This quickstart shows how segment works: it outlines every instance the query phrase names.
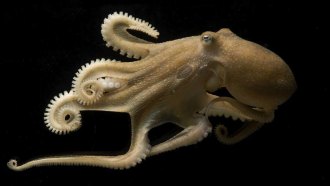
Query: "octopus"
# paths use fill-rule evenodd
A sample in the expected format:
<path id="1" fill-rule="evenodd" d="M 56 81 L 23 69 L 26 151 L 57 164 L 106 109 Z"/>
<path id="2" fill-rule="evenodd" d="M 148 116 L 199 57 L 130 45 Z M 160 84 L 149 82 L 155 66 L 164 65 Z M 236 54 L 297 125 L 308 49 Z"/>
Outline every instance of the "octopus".
<path id="1" fill-rule="evenodd" d="M 11 159 L 7 164 L 10 169 L 20 171 L 35 167 L 53 165 L 74 165 L 95 166 L 116 169 L 127 169 L 135 166 L 147 157 L 155 155 L 199 142 L 211 132 L 213 127 L 209 120 L 210 116 L 224 117 L 241 122 L 242 126 L 237 130 L 230 132 L 227 125 L 219 124 L 213 129 L 218 140 L 224 144 L 234 144 L 246 138 L 266 123 L 271 122 L 274 118 L 274 111 L 291 97 L 296 88 L 295 78 L 289 66 L 276 54 L 258 44 L 242 39 L 227 28 L 223 28 L 216 32 L 207 31 L 198 36 L 194 36 L 161 43 L 150 42 L 132 35 L 128 30 L 135 30 L 156 38 L 160 34 L 151 24 L 122 12 L 115 12 L 107 17 L 101 27 L 101 33 L 107 46 L 127 57 L 137 59 L 132 62 L 123 62 L 106 59 L 97 59 L 82 66 L 73 78 L 72 89 L 56 96 L 50 102 L 44 114 L 45 124 L 52 132 L 62 135 L 78 130 L 81 125 L 81 116 L 80 111 L 100 111 L 123 112 L 129 114 L 131 123 L 131 143 L 128 151 L 124 154 L 114 156 L 100 155 L 74 155 L 46 157 L 32 160 L 18 165 L 17 160 Z M 153 146 L 149 143 L 148 132 L 152 129 L 168 122 L 175 124 L 183 129 L 182 131 L 165 141 Z M 224 88 L 229 92 L 231 96 L 218 96 L 211 93 Z"/>

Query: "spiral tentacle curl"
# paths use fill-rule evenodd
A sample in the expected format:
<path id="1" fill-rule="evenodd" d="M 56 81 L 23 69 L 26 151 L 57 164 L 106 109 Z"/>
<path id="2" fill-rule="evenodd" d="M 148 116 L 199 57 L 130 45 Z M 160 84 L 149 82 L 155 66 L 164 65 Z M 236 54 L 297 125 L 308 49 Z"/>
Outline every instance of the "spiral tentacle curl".
<path id="1" fill-rule="evenodd" d="M 74 93 L 65 91 L 64 93 L 59 94 L 59 96 L 55 96 L 53 100 L 51 100 L 51 102 L 46 109 L 44 116 L 45 123 L 48 129 L 53 132 L 60 135 L 69 133 L 70 132 L 74 131 L 80 128 L 81 124 L 81 117 L 78 104 L 74 101 L 75 97 Z"/>

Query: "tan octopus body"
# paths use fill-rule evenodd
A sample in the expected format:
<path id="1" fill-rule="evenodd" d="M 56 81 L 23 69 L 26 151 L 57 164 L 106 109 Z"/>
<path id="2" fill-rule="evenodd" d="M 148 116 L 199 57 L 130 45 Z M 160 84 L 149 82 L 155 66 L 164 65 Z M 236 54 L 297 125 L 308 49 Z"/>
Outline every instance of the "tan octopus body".
<path id="1" fill-rule="evenodd" d="M 87 110 L 98 110 L 130 113 L 132 133 L 130 149 L 126 154 L 115 156 L 98 156 L 86 155 L 49 157 L 33 160 L 21 165 L 14 160 L 8 161 L 8 167 L 18 171 L 37 166 L 54 165 L 89 165 L 102 167 L 123 169 L 132 167 L 147 157 L 199 142 L 213 129 L 208 120 L 208 116 L 231 116 L 234 120 L 239 119 L 244 123 L 243 128 L 230 135 L 224 125 L 219 125 L 215 130 L 218 139 L 225 144 L 233 144 L 245 138 L 265 123 L 272 121 L 275 109 L 292 95 L 296 87 L 294 77 L 290 69 L 279 56 L 257 44 L 245 40 L 237 36 L 228 29 L 222 29 L 217 32 L 205 32 L 200 36 L 195 36 L 157 44 L 148 42 L 138 38 L 128 33 L 127 29 L 140 31 L 156 38 L 159 33 L 146 22 L 123 13 L 115 13 L 105 19 L 102 28 L 102 35 L 108 46 L 129 57 L 142 58 L 135 62 L 126 63 L 101 59 L 82 66 L 74 79 L 72 91 L 56 96 L 47 109 L 45 115 L 45 123 L 49 129 L 57 134 L 64 134 L 77 130 L 80 126 L 80 111 Z M 165 142 L 151 147 L 148 142 L 148 131 L 167 122 L 174 123 L 183 128 L 181 132 Z M 226 88 L 234 98 L 226 97 L 218 97 L 209 93 L 221 88 Z"/>

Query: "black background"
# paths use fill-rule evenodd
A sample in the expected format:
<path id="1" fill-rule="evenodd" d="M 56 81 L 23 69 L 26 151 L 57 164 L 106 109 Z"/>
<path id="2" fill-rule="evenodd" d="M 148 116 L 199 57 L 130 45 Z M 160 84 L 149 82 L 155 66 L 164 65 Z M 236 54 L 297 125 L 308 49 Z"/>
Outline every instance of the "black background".
<path id="1" fill-rule="evenodd" d="M 328 124 L 329 86 L 329 70 L 326 66 L 329 61 L 327 55 L 329 50 L 325 27 L 327 10 L 324 4 L 314 1 L 307 2 L 251 1 L 206 1 L 192 2 L 166 1 L 150 3 L 122 1 L 111 1 L 87 2 L 76 0 L 50 2 L 32 1 L 25 3 L 13 2 L 7 5 L 1 5 L 1 72 L 1 95 L 2 101 L 0 139 L 0 179 L 1 185 L 16 185 L 25 184 L 44 185 L 73 183 L 83 185 L 153 184 L 200 183 L 207 185 L 229 185 L 239 183 L 261 183 L 267 185 L 274 183 L 284 184 L 291 183 L 310 183 L 314 185 L 324 185 L 329 183 L 329 153 L 328 132 L 325 128 Z M 105 152 L 120 153 L 127 149 L 130 136 L 129 116 L 124 114 L 96 112 L 82 112 L 83 126 L 78 132 L 65 136 L 58 136 L 49 132 L 43 124 L 43 112 L 50 99 L 59 93 L 70 89 L 72 78 L 80 66 L 95 58 L 108 58 L 129 61 L 105 46 L 100 33 L 100 26 L 107 15 L 115 11 L 123 11 L 153 24 L 160 32 L 159 42 L 200 34 L 206 30 L 215 31 L 227 26 L 237 35 L 265 46 L 281 56 L 290 66 L 296 77 L 298 89 L 291 99 L 277 110 L 275 120 L 247 139 L 237 145 L 227 146 L 220 144 L 213 134 L 198 144 L 149 158 L 139 165 L 131 169 L 122 171 L 101 168 L 83 167 L 49 167 L 35 168 L 21 172 L 14 172 L 7 169 L 6 162 L 13 157 L 22 162 L 41 156 L 82 152 Z M 175 130 L 168 126 L 153 131 L 153 137 Z"/>

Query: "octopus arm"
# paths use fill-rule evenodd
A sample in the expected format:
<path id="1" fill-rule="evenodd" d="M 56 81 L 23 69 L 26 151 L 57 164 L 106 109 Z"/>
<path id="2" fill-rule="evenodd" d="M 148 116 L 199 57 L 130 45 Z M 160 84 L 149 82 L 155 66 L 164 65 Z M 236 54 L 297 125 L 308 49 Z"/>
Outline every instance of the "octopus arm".
<path id="1" fill-rule="evenodd" d="M 174 150 L 180 147 L 185 146 L 191 145 L 201 141 L 203 139 L 212 131 L 212 129 L 211 125 L 208 120 L 204 117 L 200 117 L 200 118 L 189 120 L 190 124 L 191 125 L 186 125 L 189 127 L 184 128 L 184 130 L 168 140 L 164 142 L 152 147 L 150 152 L 149 155 L 150 156 L 156 155 L 164 152 Z M 188 121 L 183 121 L 186 122 Z"/>
<path id="2" fill-rule="evenodd" d="M 227 127 L 221 124 L 215 128 L 215 134 L 218 140 L 224 144 L 234 144 L 239 142 L 246 138 L 252 134 L 264 125 L 264 123 L 258 122 L 252 121 L 254 122 L 248 122 L 243 125 L 240 129 L 231 134 L 228 133 Z"/>
<path id="3" fill-rule="evenodd" d="M 228 97 L 220 97 L 213 100 L 209 105 L 206 110 L 206 116 L 221 116 L 230 117 L 234 120 L 240 119 L 244 123 L 242 127 L 230 135 L 226 126 L 221 124 L 215 128 L 215 133 L 219 141 L 225 144 L 234 144 L 244 139 L 250 135 L 266 123 L 272 121 L 274 117 L 274 113 L 273 110 L 265 111 L 267 110 L 261 110 L 257 108 L 251 108 L 246 105 L 244 105 L 233 99 Z"/>
<path id="4" fill-rule="evenodd" d="M 135 30 L 146 34 L 152 37 L 157 38 L 160 33 L 149 23 L 122 12 L 116 12 L 109 15 L 104 21 L 101 32 L 104 40 L 109 48 L 111 45 L 115 51 L 120 50 L 120 54 L 125 55 L 128 57 L 133 57 L 137 59 L 141 57 L 143 58 L 149 53 L 148 50 L 150 47 L 150 42 L 144 40 L 136 37 L 127 32 L 127 30 Z"/>
<path id="5" fill-rule="evenodd" d="M 120 169 L 126 169 L 134 166 L 139 163 L 146 158 L 150 150 L 149 140 L 147 135 L 148 129 L 145 127 L 141 126 L 140 122 L 152 122 L 152 120 L 148 120 L 140 119 L 140 117 L 132 117 L 132 132 L 131 145 L 127 153 L 122 155 L 116 156 L 97 156 L 93 155 L 65 156 L 59 156 L 49 157 L 33 160 L 25 163 L 21 165 L 18 165 L 17 161 L 13 159 L 8 162 L 7 165 L 10 169 L 17 171 L 22 171 L 34 167 L 46 166 L 51 165 L 73 165 L 94 166 L 107 168 Z"/>

